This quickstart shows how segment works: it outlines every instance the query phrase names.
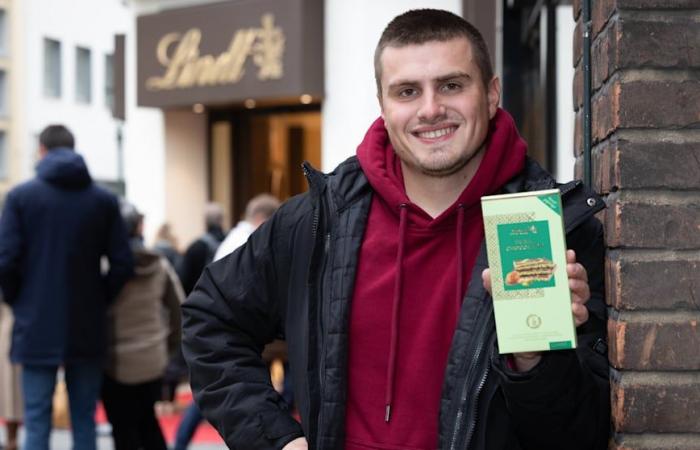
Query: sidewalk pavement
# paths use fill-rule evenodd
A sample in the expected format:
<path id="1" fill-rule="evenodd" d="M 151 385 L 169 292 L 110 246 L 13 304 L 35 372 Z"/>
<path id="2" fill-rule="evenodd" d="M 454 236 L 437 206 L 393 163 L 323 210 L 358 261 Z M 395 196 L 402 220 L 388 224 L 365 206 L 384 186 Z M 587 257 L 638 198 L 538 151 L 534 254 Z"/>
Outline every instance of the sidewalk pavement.
<path id="1" fill-rule="evenodd" d="M 52 432 L 50 446 L 51 450 L 72 450 L 72 438 L 69 430 L 59 429 L 54 429 Z M 113 443 L 108 426 L 100 426 L 98 429 L 98 450 L 113 450 Z M 193 443 L 187 448 L 190 450 L 225 450 L 226 446 L 223 444 L 197 443 Z M 0 427 L 0 443 L 4 443 L 6 439 L 4 427 Z M 23 431 L 21 428 L 20 433 L 20 442 L 23 442 Z"/>

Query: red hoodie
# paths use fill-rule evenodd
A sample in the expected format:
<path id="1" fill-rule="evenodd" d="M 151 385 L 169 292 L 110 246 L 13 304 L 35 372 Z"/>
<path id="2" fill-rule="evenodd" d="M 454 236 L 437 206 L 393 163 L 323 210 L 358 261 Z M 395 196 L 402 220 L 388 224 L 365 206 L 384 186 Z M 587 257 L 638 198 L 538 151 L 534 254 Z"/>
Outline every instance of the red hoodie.
<path id="1" fill-rule="evenodd" d="M 407 198 L 400 163 L 391 145 L 382 119 L 375 120 L 356 152 L 361 166 L 375 192 L 359 257 L 349 330 L 348 389 L 346 416 L 346 450 L 382 449 L 387 450 L 436 449 L 439 403 L 447 358 L 462 301 L 483 236 L 480 196 L 494 193 L 523 168 L 527 148 L 508 113 L 499 109 L 490 126 L 484 157 L 474 177 L 453 205 L 434 219 Z M 387 422 L 387 404 L 391 405 Z"/>

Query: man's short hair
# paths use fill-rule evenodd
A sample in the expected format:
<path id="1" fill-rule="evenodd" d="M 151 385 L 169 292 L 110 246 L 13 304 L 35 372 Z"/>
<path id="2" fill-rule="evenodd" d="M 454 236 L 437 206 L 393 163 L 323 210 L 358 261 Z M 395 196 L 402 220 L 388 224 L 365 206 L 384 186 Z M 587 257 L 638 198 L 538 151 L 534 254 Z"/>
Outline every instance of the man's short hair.
<path id="1" fill-rule="evenodd" d="M 418 45 L 433 41 L 443 42 L 458 38 L 465 38 L 471 45 L 474 57 L 481 74 L 483 84 L 487 87 L 494 74 L 488 48 L 480 32 L 471 24 L 461 17 L 447 11 L 434 9 L 415 9 L 406 12 L 394 18 L 385 28 L 376 47 L 374 56 L 375 78 L 379 96 L 381 96 L 381 77 L 382 73 L 381 58 L 383 51 L 386 47 L 401 47 L 411 45 Z"/>
<path id="2" fill-rule="evenodd" d="M 247 203 L 245 213 L 245 220 L 249 221 L 257 216 L 264 220 L 269 219 L 280 205 L 280 201 L 272 195 L 263 193 L 264 194 L 259 194 L 254 197 Z"/>
<path id="3" fill-rule="evenodd" d="M 48 150 L 51 150 L 57 148 L 65 148 L 74 149 L 75 145 L 74 135 L 63 125 L 59 124 L 52 124 L 43 129 L 39 136 L 39 143 Z"/>
<path id="4" fill-rule="evenodd" d="M 224 212 L 222 207 L 219 203 L 211 202 L 206 204 L 205 209 L 205 223 L 207 228 L 216 227 L 221 227 L 223 223 Z"/>

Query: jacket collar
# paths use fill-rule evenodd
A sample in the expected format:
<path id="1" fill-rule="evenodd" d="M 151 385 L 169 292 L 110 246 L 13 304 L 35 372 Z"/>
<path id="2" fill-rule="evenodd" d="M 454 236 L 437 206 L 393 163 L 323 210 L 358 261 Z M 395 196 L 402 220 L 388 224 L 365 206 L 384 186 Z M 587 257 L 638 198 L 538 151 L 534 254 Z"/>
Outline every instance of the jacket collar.
<path id="1" fill-rule="evenodd" d="M 527 157 L 523 171 L 506 183 L 502 189 L 502 193 L 513 193 L 558 188 L 562 193 L 562 201 L 565 207 L 564 216 L 565 228 L 567 232 L 571 230 L 590 216 L 605 208 L 605 202 L 592 190 L 584 186 L 581 181 L 573 181 L 563 184 L 557 183 L 550 174 L 546 171 L 535 161 Z M 328 188 L 335 207 L 338 211 L 342 211 L 364 195 L 371 192 L 371 188 L 364 174 L 356 157 L 352 156 L 342 163 L 331 173 L 325 174 L 315 169 L 308 162 L 304 162 L 303 168 L 309 182 L 311 194 L 320 197 Z"/>
<path id="2" fill-rule="evenodd" d="M 352 156 L 339 165 L 332 173 L 325 174 L 312 167 L 310 163 L 306 162 L 302 165 L 310 187 L 311 194 L 314 196 L 321 196 L 328 189 L 331 198 L 337 211 L 342 211 L 371 191 L 368 181 L 361 168 L 356 156 Z"/>
<path id="3" fill-rule="evenodd" d="M 564 184 L 557 183 L 548 172 L 543 169 L 538 163 L 530 158 L 527 158 L 524 170 L 505 185 L 502 193 L 514 193 L 558 188 L 561 192 L 564 209 L 564 226 L 567 233 L 591 216 L 605 208 L 605 202 L 592 190 L 587 187 L 579 180 L 571 181 Z"/>

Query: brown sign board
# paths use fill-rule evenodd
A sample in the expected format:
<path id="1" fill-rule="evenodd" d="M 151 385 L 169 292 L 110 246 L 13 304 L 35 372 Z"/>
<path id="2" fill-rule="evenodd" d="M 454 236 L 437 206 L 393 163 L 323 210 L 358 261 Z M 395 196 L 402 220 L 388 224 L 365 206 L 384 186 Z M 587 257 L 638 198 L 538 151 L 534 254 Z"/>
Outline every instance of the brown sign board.
<path id="1" fill-rule="evenodd" d="M 137 18 L 137 39 L 138 105 L 166 108 L 186 106 L 198 103 L 209 105 L 241 102 L 247 99 L 262 100 L 286 99 L 306 94 L 320 99 L 324 95 L 323 80 L 324 63 L 323 54 L 323 0 L 236 0 L 170 10 Z"/>

